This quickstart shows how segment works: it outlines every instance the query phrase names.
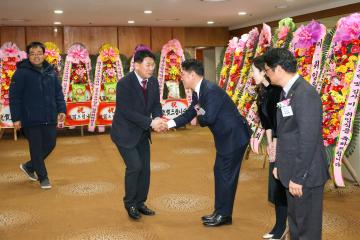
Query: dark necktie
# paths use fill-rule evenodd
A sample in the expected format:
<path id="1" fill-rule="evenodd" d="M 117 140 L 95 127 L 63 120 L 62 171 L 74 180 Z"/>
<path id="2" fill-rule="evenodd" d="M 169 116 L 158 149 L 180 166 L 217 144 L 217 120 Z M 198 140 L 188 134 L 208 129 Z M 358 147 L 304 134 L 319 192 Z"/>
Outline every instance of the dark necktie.
<path id="1" fill-rule="evenodd" d="M 280 96 L 280 101 L 282 101 L 286 98 L 285 94 L 286 95 L 285 91 L 283 90 L 282 89 Z"/>
<path id="2" fill-rule="evenodd" d="M 142 91 L 144 96 L 145 102 L 147 102 L 147 80 L 146 79 L 141 81 L 142 86 L 140 87 L 142 87 Z"/>
<path id="3" fill-rule="evenodd" d="M 194 91 L 194 98 L 197 103 L 199 100 L 198 95 L 196 91 Z"/>

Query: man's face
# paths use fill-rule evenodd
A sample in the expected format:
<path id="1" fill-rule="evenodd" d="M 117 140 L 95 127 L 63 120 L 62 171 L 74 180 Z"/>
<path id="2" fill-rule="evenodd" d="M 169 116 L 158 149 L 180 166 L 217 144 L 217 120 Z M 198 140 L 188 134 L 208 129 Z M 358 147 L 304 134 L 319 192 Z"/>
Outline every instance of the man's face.
<path id="1" fill-rule="evenodd" d="M 155 67 L 155 62 L 152 58 L 148 57 L 145 57 L 142 63 L 135 63 L 135 69 L 138 74 L 144 79 L 146 79 L 150 78 L 153 74 Z"/>
<path id="2" fill-rule="evenodd" d="M 34 47 L 29 49 L 29 55 L 28 53 L 29 61 L 34 65 L 41 65 L 43 62 L 45 58 L 44 53 L 41 47 Z"/>
<path id="3" fill-rule="evenodd" d="M 191 89 L 193 84 L 193 73 L 195 72 L 189 72 L 185 70 L 182 70 L 182 71 L 181 75 L 184 86 L 187 89 Z"/>

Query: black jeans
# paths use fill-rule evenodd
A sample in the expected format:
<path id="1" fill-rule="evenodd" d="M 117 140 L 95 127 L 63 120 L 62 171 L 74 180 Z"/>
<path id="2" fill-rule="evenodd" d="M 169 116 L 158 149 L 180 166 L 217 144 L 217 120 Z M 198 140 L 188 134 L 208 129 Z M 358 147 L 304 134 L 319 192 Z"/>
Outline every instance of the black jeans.
<path id="1" fill-rule="evenodd" d="M 33 172 L 35 171 L 38 177 L 38 180 L 41 181 L 48 178 L 47 172 L 45 164 L 45 160 L 50 153 L 52 152 L 55 147 L 56 143 L 56 125 L 40 125 L 42 126 L 26 127 L 22 128 L 27 139 L 29 144 L 30 156 L 31 157 L 30 161 L 26 162 L 25 166 L 29 171 Z"/>
<path id="2" fill-rule="evenodd" d="M 126 208 L 133 206 L 138 207 L 142 206 L 147 199 L 148 191 L 149 193 L 150 177 L 150 146 L 148 137 L 148 133 L 144 133 L 141 138 L 137 145 L 133 148 L 125 148 L 117 145 L 119 151 L 124 161 L 126 166 L 125 177 L 125 189 L 124 204 Z"/>

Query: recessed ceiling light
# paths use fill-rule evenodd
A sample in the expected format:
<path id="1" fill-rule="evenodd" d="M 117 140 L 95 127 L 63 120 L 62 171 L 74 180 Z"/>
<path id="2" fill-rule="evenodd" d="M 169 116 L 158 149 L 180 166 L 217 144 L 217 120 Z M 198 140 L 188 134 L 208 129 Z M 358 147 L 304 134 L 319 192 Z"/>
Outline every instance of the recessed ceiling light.
<path id="1" fill-rule="evenodd" d="M 63 10 L 54 10 L 54 13 L 57 14 L 63 14 Z"/>
<path id="2" fill-rule="evenodd" d="M 136 22 L 133 20 L 128 20 L 128 24 L 134 24 Z"/>
<path id="3" fill-rule="evenodd" d="M 211 25 L 215 23 L 214 21 L 207 21 L 207 24 Z"/>
<path id="4" fill-rule="evenodd" d="M 247 15 L 247 12 L 243 11 L 238 12 L 238 15 L 243 16 L 243 15 Z"/>
<path id="5" fill-rule="evenodd" d="M 280 9 L 284 9 L 288 7 L 287 5 L 283 4 L 284 5 L 279 5 L 275 6 L 275 8 Z"/>
<path id="6" fill-rule="evenodd" d="M 152 14 L 152 11 L 150 10 L 145 10 L 144 13 L 147 14 Z"/>
<path id="7" fill-rule="evenodd" d="M 53 25 L 61 25 L 61 22 L 57 21 L 53 23 L 55 24 Z"/>

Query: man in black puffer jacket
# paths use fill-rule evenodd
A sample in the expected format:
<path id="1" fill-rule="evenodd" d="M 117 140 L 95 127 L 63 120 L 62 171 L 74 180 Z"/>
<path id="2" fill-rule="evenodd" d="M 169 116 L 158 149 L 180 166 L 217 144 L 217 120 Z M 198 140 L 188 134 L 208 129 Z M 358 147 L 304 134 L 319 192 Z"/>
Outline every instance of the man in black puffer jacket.
<path id="1" fill-rule="evenodd" d="M 45 46 L 39 42 L 31 42 L 26 49 L 29 58 L 22 61 L 17 64 L 17 69 L 14 74 L 11 81 L 9 98 L 10 100 L 10 110 L 15 129 L 23 128 L 24 133 L 29 143 L 30 154 L 31 160 L 25 163 L 20 165 L 20 169 L 25 173 L 30 180 L 39 181 L 41 188 L 45 189 L 52 188 L 48 177 L 45 162 L 46 157 L 51 153 L 56 144 L 56 130 L 57 120 L 61 121 L 65 119 L 66 105 L 61 86 L 56 73 L 52 66 L 48 62 L 44 61 Z"/>

